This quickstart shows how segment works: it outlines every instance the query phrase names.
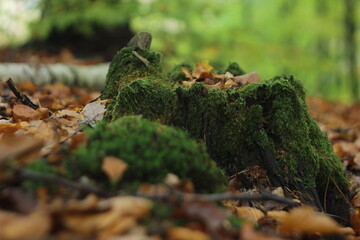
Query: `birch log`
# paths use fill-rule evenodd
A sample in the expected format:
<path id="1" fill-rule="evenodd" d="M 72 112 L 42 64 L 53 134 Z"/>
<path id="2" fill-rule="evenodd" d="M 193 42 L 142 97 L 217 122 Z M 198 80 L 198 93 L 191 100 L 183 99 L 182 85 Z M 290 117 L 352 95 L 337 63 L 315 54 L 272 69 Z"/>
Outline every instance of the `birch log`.
<path id="1" fill-rule="evenodd" d="M 41 85 L 59 82 L 72 86 L 77 86 L 102 89 L 104 85 L 107 72 L 109 67 L 109 63 L 105 63 L 88 66 L 80 66 L 76 65 L 59 63 L 46 65 L 47 64 L 37 64 L 15 63 L 0 63 L 0 78 L 7 77 L 11 78 L 16 84 L 26 80 L 28 80 L 36 84 Z"/>

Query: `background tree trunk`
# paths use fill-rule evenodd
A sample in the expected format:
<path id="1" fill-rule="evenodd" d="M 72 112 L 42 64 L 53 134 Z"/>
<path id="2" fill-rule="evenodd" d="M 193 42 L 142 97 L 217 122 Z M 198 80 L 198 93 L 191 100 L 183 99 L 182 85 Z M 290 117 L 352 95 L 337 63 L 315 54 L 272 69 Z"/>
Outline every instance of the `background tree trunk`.
<path id="1" fill-rule="evenodd" d="M 345 6 L 344 16 L 345 38 L 345 55 L 347 60 L 348 68 L 348 74 L 351 91 L 352 97 L 354 101 L 359 101 L 359 86 L 357 77 L 357 73 L 356 69 L 357 65 L 356 53 L 357 55 L 356 37 L 355 32 L 356 34 L 356 14 L 355 16 L 356 8 L 356 0 L 344 0 Z"/>

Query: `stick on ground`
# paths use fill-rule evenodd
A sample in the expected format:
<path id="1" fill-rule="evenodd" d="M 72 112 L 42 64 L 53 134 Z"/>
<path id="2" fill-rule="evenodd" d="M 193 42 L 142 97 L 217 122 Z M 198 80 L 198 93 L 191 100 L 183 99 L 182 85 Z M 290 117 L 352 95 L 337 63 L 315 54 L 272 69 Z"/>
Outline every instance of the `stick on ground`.
<path id="1" fill-rule="evenodd" d="M 40 107 L 38 105 L 33 103 L 26 95 L 21 93 L 17 88 L 11 78 L 9 78 L 6 82 L 6 83 L 9 87 L 11 90 L 15 95 L 19 101 L 20 101 L 25 105 L 30 107 L 36 110 L 37 109 Z"/>

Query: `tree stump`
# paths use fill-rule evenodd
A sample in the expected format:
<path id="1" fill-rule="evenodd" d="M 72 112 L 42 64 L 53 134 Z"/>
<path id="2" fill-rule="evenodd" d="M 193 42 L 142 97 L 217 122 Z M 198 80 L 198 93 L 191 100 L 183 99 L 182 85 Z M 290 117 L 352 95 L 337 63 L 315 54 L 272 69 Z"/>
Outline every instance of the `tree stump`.
<path id="1" fill-rule="evenodd" d="M 210 155 L 229 176 L 239 173 L 241 187 L 249 189 L 254 188 L 282 187 L 287 196 L 296 196 L 304 203 L 315 206 L 319 209 L 349 220 L 348 184 L 341 162 L 334 153 L 330 143 L 309 114 L 305 101 L 305 94 L 301 83 L 292 76 L 277 76 L 271 79 L 247 85 L 237 90 L 233 89 L 222 90 L 198 82 L 188 88 L 171 79 L 161 71 L 159 54 L 148 50 L 144 50 L 136 46 L 121 49 L 114 58 L 108 73 L 103 98 L 108 98 L 112 101 L 107 107 L 107 119 L 111 121 L 125 115 L 140 115 L 151 120 L 186 130 L 194 139 L 204 142 Z M 132 53 L 134 50 L 149 61 L 149 66 Z M 260 173 L 267 175 L 262 180 L 253 176 Z M 169 76 L 181 76 L 181 72 L 174 72 Z"/>

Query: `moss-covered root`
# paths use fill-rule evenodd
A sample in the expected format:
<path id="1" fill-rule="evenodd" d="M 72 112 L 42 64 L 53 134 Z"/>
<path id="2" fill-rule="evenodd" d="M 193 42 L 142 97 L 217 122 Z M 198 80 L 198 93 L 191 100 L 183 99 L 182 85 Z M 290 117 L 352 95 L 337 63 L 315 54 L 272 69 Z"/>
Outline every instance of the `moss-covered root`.
<path id="1" fill-rule="evenodd" d="M 117 95 L 117 91 L 119 87 L 127 84 L 131 82 L 132 80 L 149 76 L 159 76 L 161 73 L 160 58 L 160 54 L 154 52 L 141 49 L 137 47 L 126 47 L 117 52 L 112 61 L 110 65 L 108 73 L 106 78 L 105 87 L 102 92 L 102 99 L 114 99 Z"/>
<path id="2" fill-rule="evenodd" d="M 89 144 L 73 153 L 73 157 L 67 161 L 66 167 L 75 179 L 84 175 L 96 180 L 101 179 L 106 183 L 108 181 L 106 176 L 102 173 L 101 168 L 102 159 L 106 156 L 115 156 L 127 162 L 129 167 L 120 183 L 121 186 L 142 182 L 158 183 L 163 181 L 167 173 L 174 173 L 182 179 L 190 179 L 198 192 L 211 192 L 224 190 L 225 182 L 225 178 L 221 171 L 209 157 L 204 146 L 191 139 L 184 131 L 146 120 L 139 116 L 126 116 L 108 124 L 104 122 L 99 124 L 95 129 L 88 129 L 89 139 Z"/>

